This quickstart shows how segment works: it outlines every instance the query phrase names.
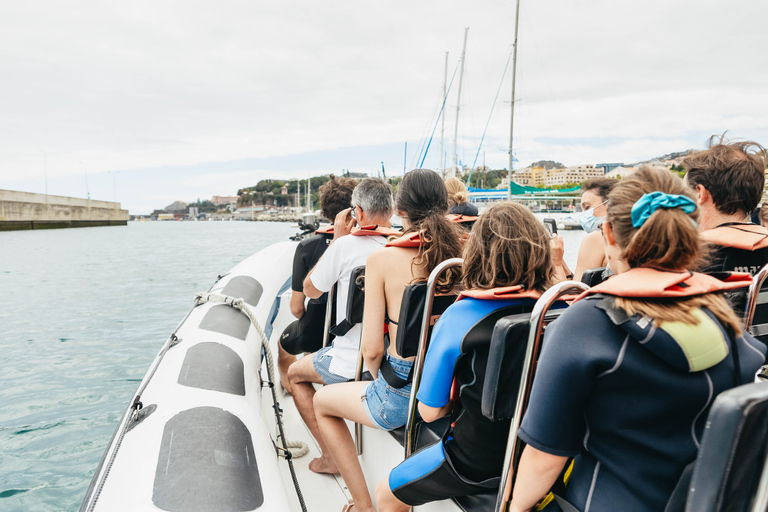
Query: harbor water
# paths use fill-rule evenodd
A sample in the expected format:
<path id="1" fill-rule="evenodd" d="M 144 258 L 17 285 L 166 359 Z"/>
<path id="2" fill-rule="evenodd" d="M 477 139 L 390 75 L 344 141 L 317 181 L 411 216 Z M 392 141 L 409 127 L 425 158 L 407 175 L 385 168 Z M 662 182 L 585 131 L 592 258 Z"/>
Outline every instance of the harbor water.
<path id="1" fill-rule="evenodd" d="M 163 343 L 192 306 L 195 293 L 208 290 L 219 276 L 252 254 L 297 232 L 289 223 L 236 222 L 129 222 L 128 226 L 0 233 L 0 468 L 0 511 L 77 511 L 100 459 L 131 397 Z M 583 231 L 564 231 L 566 261 L 573 270 Z"/>

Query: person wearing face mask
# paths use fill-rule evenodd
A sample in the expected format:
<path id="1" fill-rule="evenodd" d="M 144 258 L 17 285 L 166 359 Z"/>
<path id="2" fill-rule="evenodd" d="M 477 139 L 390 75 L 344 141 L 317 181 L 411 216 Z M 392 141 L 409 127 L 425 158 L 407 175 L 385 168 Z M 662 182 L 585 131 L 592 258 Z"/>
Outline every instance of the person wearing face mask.
<path id="1" fill-rule="evenodd" d="M 601 234 L 598 227 L 606 216 L 606 203 L 610 192 L 619 181 L 612 178 L 596 178 L 583 183 L 582 190 L 581 203 L 583 212 L 579 217 L 579 221 L 587 235 L 582 241 L 578 255 L 577 263 L 573 279 L 579 281 L 585 271 L 592 268 L 605 267 L 607 263 Z"/>

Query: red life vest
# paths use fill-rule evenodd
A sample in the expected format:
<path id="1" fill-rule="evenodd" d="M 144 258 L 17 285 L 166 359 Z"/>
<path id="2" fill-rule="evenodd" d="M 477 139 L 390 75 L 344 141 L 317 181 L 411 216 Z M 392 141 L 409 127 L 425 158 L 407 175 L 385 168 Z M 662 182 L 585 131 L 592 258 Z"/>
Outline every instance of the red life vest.
<path id="1" fill-rule="evenodd" d="M 722 280 L 714 276 L 685 270 L 681 271 L 666 271 L 642 267 L 632 269 L 614 276 L 600 284 L 580 294 L 575 300 L 579 300 L 589 295 L 599 293 L 628 298 L 667 298 L 686 297 L 747 287 L 753 282 L 750 273 L 734 272 L 729 273 Z"/>
<path id="2" fill-rule="evenodd" d="M 424 242 L 421 237 L 424 232 L 424 230 L 416 232 L 408 233 L 402 236 L 387 243 L 385 247 L 419 248 Z"/>
<path id="3" fill-rule="evenodd" d="M 363 226 L 353 229 L 350 234 L 354 236 L 398 236 L 402 235 L 402 232 L 395 230 L 391 228 L 377 225 L 370 225 L 368 226 Z"/>
<path id="4" fill-rule="evenodd" d="M 700 237 L 704 240 L 710 243 L 726 247 L 732 247 L 738 249 L 753 251 L 768 247 L 768 229 L 762 226 L 754 224 L 733 224 L 714 228 L 701 232 Z"/>
<path id="5" fill-rule="evenodd" d="M 526 290 L 520 285 L 514 286 L 503 287 L 481 290 L 466 290 L 461 292 L 457 299 L 458 300 L 469 297 L 484 300 L 502 300 L 524 298 L 540 299 L 541 292 L 534 290 Z"/>
<path id="6" fill-rule="evenodd" d="M 447 214 L 446 216 L 451 222 L 460 223 L 468 223 L 476 221 L 478 218 L 478 216 L 468 216 L 461 214 Z"/>
<path id="7" fill-rule="evenodd" d="M 333 234 L 334 232 L 334 225 L 332 224 L 330 226 L 320 229 L 316 230 L 314 234 Z"/>

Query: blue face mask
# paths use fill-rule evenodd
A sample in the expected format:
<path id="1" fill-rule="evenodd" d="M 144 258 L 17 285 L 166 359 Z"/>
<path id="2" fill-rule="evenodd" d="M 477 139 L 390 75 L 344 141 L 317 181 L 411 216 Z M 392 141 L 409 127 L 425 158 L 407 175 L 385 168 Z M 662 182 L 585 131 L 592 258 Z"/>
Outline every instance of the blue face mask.
<path id="1" fill-rule="evenodd" d="M 583 229 L 587 233 L 591 233 L 598 229 L 601 223 L 604 221 L 605 217 L 596 217 L 594 214 L 596 208 L 605 204 L 608 201 L 605 201 L 599 205 L 588 210 L 579 215 L 578 219 Z"/>

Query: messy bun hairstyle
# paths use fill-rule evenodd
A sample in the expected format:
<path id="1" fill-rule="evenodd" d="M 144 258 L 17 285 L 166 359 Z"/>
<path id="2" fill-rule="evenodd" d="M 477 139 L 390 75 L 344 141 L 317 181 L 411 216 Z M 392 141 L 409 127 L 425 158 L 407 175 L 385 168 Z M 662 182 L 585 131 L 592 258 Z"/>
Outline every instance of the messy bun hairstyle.
<path id="1" fill-rule="evenodd" d="M 659 191 L 669 194 L 686 196 L 695 202 L 696 198 L 690 188 L 684 185 L 683 181 L 671 172 L 642 166 L 633 176 L 621 180 L 611 191 L 607 205 L 606 221 L 610 224 L 616 241 L 622 250 L 622 254 L 631 268 L 646 266 L 674 270 L 693 268 L 703 254 L 695 223 L 698 219 L 698 209 L 689 214 L 678 208 L 659 208 L 638 228 L 633 227 L 631 212 L 633 206 L 643 195 Z"/>
<path id="2" fill-rule="evenodd" d="M 465 244 L 462 282 L 464 289 L 484 289 L 520 285 L 527 290 L 535 290 L 543 292 L 551 286 L 554 269 L 550 246 L 550 237 L 546 229 L 526 207 L 516 203 L 506 202 L 493 205 L 484 212 L 475 223 L 469 238 Z"/>
<path id="3" fill-rule="evenodd" d="M 705 252 L 695 222 L 698 218 L 698 209 L 689 214 L 678 208 L 659 208 L 638 228 L 633 228 L 631 216 L 632 207 L 644 194 L 656 192 L 685 196 L 695 201 L 693 191 L 684 185 L 680 178 L 666 170 L 641 167 L 635 174 L 620 181 L 611 192 L 608 200 L 606 220 L 610 225 L 614 238 L 630 268 L 645 267 L 677 271 L 696 268 Z M 619 297 L 615 299 L 616 306 L 624 310 L 630 315 L 638 314 L 652 318 L 657 326 L 664 322 L 682 322 L 689 325 L 696 325 L 700 322 L 693 312 L 701 308 L 708 308 L 721 323 L 735 333 L 741 332 L 741 323 L 722 294 L 711 293 L 687 298 L 631 299 Z"/>
<path id="4" fill-rule="evenodd" d="M 396 209 L 407 215 L 408 225 L 405 233 L 422 231 L 420 247 L 417 256 L 412 260 L 412 265 L 421 265 L 430 273 L 440 263 L 451 258 L 460 257 L 462 250 L 461 239 L 463 232 L 459 226 L 446 218 L 448 203 L 447 191 L 440 176 L 430 169 L 416 169 L 407 173 L 398 187 L 396 202 Z M 459 269 L 448 269 L 438 281 L 438 290 L 444 292 L 451 289 L 459 276 Z"/>
<path id="5" fill-rule="evenodd" d="M 467 188 L 463 182 L 456 178 L 451 178 L 445 181 L 445 186 L 447 191 L 450 204 L 455 205 L 460 205 L 466 203 L 469 197 Z"/>

